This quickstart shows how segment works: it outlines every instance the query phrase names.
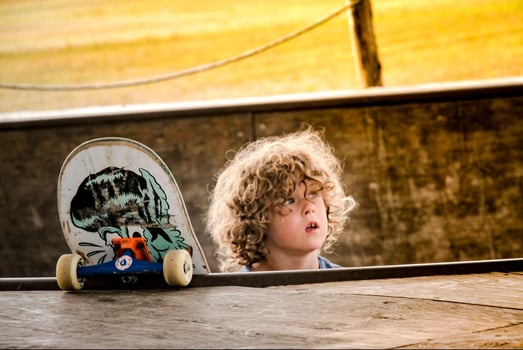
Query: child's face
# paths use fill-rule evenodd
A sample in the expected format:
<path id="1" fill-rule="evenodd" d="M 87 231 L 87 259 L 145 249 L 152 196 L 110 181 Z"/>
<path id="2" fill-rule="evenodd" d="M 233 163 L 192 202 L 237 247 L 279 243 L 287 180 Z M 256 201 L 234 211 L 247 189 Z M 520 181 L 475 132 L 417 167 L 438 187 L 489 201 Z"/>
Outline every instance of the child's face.
<path id="1" fill-rule="evenodd" d="M 328 223 L 325 203 L 323 199 L 320 186 L 316 184 L 310 184 L 307 186 L 302 182 L 297 185 L 293 194 L 288 198 L 286 198 L 284 204 L 275 208 L 268 214 L 269 221 L 267 232 L 267 238 L 265 245 L 269 251 L 280 250 L 289 254 L 297 255 L 314 251 L 320 249 L 326 238 L 328 231 Z"/>

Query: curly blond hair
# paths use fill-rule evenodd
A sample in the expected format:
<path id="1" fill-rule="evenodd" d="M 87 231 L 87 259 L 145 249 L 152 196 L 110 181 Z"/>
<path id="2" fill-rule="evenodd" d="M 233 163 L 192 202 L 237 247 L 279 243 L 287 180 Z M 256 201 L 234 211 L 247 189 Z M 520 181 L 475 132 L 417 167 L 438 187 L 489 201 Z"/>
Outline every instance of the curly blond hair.
<path id="1" fill-rule="evenodd" d="M 356 204 L 351 196 L 346 196 L 340 179 L 342 170 L 340 162 L 334 155 L 331 149 L 323 139 L 323 132 L 315 131 L 310 128 L 287 135 L 262 138 L 245 145 L 229 160 L 218 175 L 216 184 L 211 193 L 209 210 L 205 219 L 207 230 L 218 247 L 216 256 L 222 271 L 236 271 L 243 265 L 249 265 L 264 260 L 267 254 L 264 244 L 266 237 L 269 211 L 281 204 L 292 194 L 298 184 L 305 181 L 309 184 L 318 184 L 322 190 L 321 193 L 327 207 L 328 235 L 323 247 L 324 252 L 331 250 L 348 219 L 348 214 Z"/>

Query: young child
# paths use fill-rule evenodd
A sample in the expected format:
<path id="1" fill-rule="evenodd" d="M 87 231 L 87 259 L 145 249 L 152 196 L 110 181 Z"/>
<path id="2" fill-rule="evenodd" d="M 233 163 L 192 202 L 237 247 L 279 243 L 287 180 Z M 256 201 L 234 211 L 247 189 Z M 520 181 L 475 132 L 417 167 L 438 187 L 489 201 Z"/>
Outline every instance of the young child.
<path id="1" fill-rule="evenodd" d="M 211 194 L 211 200 L 207 218 L 207 228 L 218 247 L 217 256 L 222 271 L 260 271 L 330 268 L 340 267 L 320 256 L 320 251 L 331 249 L 348 219 L 348 215 L 355 205 L 353 198 L 346 195 L 340 182 L 341 164 L 323 139 L 323 134 L 309 127 L 305 130 L 283 136 L 263 138 L 243 146 L 219 174 L 216 185 Z"/>

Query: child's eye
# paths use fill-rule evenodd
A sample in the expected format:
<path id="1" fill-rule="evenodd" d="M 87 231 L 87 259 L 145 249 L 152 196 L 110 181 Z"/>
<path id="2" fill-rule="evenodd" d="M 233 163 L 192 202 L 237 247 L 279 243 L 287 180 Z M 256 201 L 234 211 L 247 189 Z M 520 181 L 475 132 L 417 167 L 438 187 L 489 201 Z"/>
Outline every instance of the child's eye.
<path id="1" fill-rule="evenodd" d="M 320 194 L 321 191 L 312 191 L 307 194 L 308 199 L 313 199 L 317 198 Z"/>
<path id="2" fill-rule="evenodd" d="M 283 205 L 290 205 L 294 203 L 295 202 L 294 198 L 290 197 L 286 199 L 285 199 L 283 203 Z"/>

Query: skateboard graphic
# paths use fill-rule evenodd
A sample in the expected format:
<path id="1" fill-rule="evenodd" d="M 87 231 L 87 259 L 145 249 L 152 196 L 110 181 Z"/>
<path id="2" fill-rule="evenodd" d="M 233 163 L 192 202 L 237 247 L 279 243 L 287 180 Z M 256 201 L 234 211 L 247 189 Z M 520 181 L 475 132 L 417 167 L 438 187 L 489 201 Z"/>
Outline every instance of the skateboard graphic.
<path id="1" fill-rule="evenodd" d="M 210 272 L 203 251 L 193 230 L 182 195 L 170 170 L 157 154 L 145 145 L 130 139 L 118 137 L 107 137 L 89 140 L 76 147 L 65 159 L 58 178 L 57 191 L 58 213 L 63 234 L 71 253 L 62 255 L 57 261 L 56 276 L 59 287 L 63 290 L 81 290 L 87 278 L 115 276 L 125 284 L 135 284 L 141 277 L 155 274 L 162 275 L 168 286 L 187 286 L 191 281 L 193 274 L 206 274 Z"/>

